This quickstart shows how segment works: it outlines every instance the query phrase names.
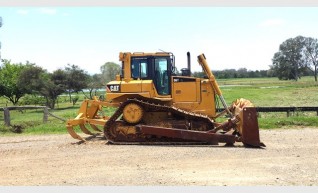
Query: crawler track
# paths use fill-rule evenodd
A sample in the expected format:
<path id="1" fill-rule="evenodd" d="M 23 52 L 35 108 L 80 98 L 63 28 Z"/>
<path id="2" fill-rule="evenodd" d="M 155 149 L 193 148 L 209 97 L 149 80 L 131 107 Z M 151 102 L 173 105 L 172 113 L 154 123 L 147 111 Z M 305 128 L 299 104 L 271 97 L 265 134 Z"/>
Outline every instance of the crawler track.
<path id="1" fill-rule="evenodd" d="M 187 141 L 176 139 L 167 138 L 154 136 L 147 136 L 137 133 L 134 135 L 125 136 L 118 132 L 118 127 L 134 128 L 136 124 L 135 125 L 129 124 L 124 121 L 117 119 L 122 115 L 124 107 L 130 103 L 134 103 L 140 105 L 144 109 L 146 113 L 153 112 L 164 112 L 171 113 L 173 116 L 185 121 L 190 122 L 194 121 L 203 125 L 204 130 L 210 130 L 214 128 L 214 121 L 210 118 L 208 116 L 182 110 L 173 106 L 167 106 L 163 104 L 159 104 L 160 102 L 153 99 L 151 100 L 142 100 L 134 98 L 135 99 L 129 99 L 123 103 L 121 105 L 110 118 L 106 123 L 104 127 L 104 133 L 109 142 L 116 144 L 204 144 L 203 142 Z M 196 130 L 191 124 L 187 129 Z M 151 123 L 151 126 L 158 126 L 158 123 Z M 162 122 L 167 121 L 166 119 Z"/>

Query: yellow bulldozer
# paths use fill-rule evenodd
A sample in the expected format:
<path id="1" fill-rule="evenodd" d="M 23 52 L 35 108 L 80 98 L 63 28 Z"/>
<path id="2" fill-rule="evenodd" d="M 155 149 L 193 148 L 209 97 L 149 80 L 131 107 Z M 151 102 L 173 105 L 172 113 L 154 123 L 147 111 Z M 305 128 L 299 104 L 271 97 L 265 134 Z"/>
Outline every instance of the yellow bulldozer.
<path id="1" fill-rule="evenodd" d="M 190 52 L 187 53 L 188 64 L 187 68 L 183 68 L 177 76 L 174 55 L 168 52 L 146 53 L 120 52 L 119 59 L 122 63 L 121 73 L 114 80 L 107 83 L 105 100 L 96 99 L 83 101 L 76 118 L 68 120 L 66 126 L 69 133 L 75 139 L 86 141 L 89 137 L 83 138 L 74 131 L 74 126 L 78 126 L 85 134 L 95 136 L 102 131 L 108 143 L 117 144 L 200 144 L 217 145 L 221 143 L 232 145 L 236 142 L 242 142 L 245 146 L 258 147 L 266 146 L 260 141 L 256 107 L 247 99 L 238 99 L 228 106 L 224 98 L 215 78 L 208 65 L 204 54 L 198 55 L 198 62 L 202 67 L 205 74 L 204 78 L 191 77 Z M 110 116 L 102 116 L 102 107 L 115 107 L 118 109 Z M 220 100 L 225 110 L 217 113 L 217 104 Z M 222 116 L 227 116 L 227 120 L 219 123 L 217 119 Z M 98 133 L 93 133 L 84 125 L 89 125 Z"/>

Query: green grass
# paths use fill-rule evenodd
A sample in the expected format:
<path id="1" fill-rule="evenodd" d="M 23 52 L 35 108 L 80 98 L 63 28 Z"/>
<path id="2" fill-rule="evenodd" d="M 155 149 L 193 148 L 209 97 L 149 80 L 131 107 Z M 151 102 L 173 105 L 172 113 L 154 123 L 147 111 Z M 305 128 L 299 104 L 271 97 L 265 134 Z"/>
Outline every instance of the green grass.
<path id="1" fill-rule="evenodd" d="M 316 117 L 289 117 L 285 118 L 275 118 L 267 119 L 261 118 L 257 121 L 259 121 L 259 125 L 261 129 L 266 129 L 285 128 L 306 127 L 318 127 L 318 118 Z"/>
<path id="2" fill-rule="evenodd" d="M 266 106 L 270 107 L 275 106 L 318 106 L 318 95 L 315 93 L 318 93 L 318 84 L 313 81 L 311 77 L 305 77 L 298 81 L 278 81 L 277 78 L 262 78 L 240 79 L 218 80 L 220 86 L 227 103 L 231 103 L 233 101 L 238 98 L 245 98 L 250 100 L 257 106 Z"/>
<path id="3" fill-rule="evenodd" d="M 265 129 L 285 128 L 306 127 L 318 127 L 318 120 L 317 113 L 315 112 L 296 112 L 293 114 L 290 115 L 292 116 L 287 117 L 286 113 L 259 113 L 259 115 L 258 120 L 260 128 Z"/>
<path id="4" fill-rule="evenodd" d="M 43 123 L 43 110 L 40 109 L 36 110 L 26 110 L 20 111 L 14 110 L 10 111 L 11 125 L 16 126 L 21 126 L 23 134 L 56 134 L 67 133 L 66 126 L 66 122 L 62 121 L 50 116 L 47 123 Z M 72 119 L 76 117 L 80 106 L 80 102 L 74 106 L 66 102 L 60 105 L 60 107 L 53 110 L 48 110 L 53 114 L 59 117 L 66 119 Z M 8 127 L 4 126 L 4 117 L 3 112 L 0 112 L 0 135 L 11 135 L 17 133 L 13 127 Z M 103 109 L 104 115 L 109 116 L 115 111 L 115 108 L 109 107 L 104 107 Z M 73 128 L 77 131 L 79 131 L 79 128 Z"/>
<path id="5" fill-rule="evenodd" d="M 280 81 L 276 78 L 261 78 L 239 79 L 221 79 L 217 80 L 220 86 L 224 96 L 228 104 L 238 98 L 245 98 L 250 100 L 257 106 L 266 106 L 270 107 L 275 106 L 318 106 L 318 84 L 314 82 L 313 77 L 304 77 L 297 82 L 293 81 Z M 24 111 L 10 111 L 12 125 L 18 125 L 22 127 L 22 134 L 48 134 L 67 133 L 65 123 L 50 116 L 47 123 L 42 123 L 43 117 L 43 110 L 26 110 Z M 288 117 L 287 118 L 286 113 L 259 113 L 259 125 L 261 129 L 289 128 L 302 127 L 318 127 L 318 118 L 316 112 L 297 112 Z M 84 99 L 84 94 L 79 94 L 80 99 L 75 106 L 71 104 L 67 95 L 59 97 L 59 102 L 54 110 L 50 110 L 50 112 L 57 116 L 67 119 L 76 118 L 80 104 Z M 0 111 L 0 135 L 18 135 L 12 131 L 12 128 L 4 126 L 3 112 Z M 11 106 L 4 97 L 0 97 L 0 107 L 7 106 Z M 114 112 L 115 108 L 103 108 L 104 114 L 109 116 Z M 80 129 L 76 128 L 76 132 Z M 225 121 L 225 118 L 220 119 Z"/>

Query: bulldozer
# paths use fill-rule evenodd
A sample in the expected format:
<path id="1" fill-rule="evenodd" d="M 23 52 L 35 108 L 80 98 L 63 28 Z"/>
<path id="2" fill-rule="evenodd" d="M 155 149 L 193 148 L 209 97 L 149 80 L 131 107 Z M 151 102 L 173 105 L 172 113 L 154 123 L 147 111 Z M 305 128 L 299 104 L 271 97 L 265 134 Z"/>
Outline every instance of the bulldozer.
<path id="1" fill-rule="evenodd" d="M 119 52 L 119 60 L 122 64 L 121 73 L 106 85 L 106 93 L 103 100 L 96 97 L 92 100 L 87 99 L 82 102 L 76 118 L 68 120 L 66 126 L 69 133 L 73 138 L 84 142 L 89 139 L 80 136 L 74 130 L 74 126 L 79 126 L 84 133 L 93 137 L 102 132 L 104 137 L 110 144 L 183 144 L 190 145 L 194 144 L 215 145 L 222 143 L 233 147 L 235 142 L 241 142 L 244 146 L 253 147 L 266 147 L 260 140 L 256 107 L 248 100 L 241 98 L 236 100 L 228 107 L 219 86 L 208 64 L 204 54 L 200 54 L 197 59 L 205 74 L 204 78 L 191 77 L 191 62 L 190 53 L 187 51 L 187 68 L 182 68 L 181 72 L 177 72 L 173 53 L 167 52 L 146 53 L 142 52 Z M 104 116 L 102 107 L 116 107 L 115 112 L 110 116 Z M 224 107 L 223 111 L 217 111 L 220 101 Z M 97 132 L 91 132 L 86 126 L 88 125 Z M 221 117 L 226 118 L 223 122 L 216 121 Z"/>

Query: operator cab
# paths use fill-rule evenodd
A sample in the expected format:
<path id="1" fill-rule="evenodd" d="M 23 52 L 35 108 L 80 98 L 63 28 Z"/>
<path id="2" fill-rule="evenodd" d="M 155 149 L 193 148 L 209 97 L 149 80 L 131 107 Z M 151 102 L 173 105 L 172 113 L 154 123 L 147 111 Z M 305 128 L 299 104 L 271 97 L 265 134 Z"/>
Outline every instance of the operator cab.
<path id="1" fill-rule="evenodd" d="M 130 63 L 130 78 L 134 80 L 153 80 L 156 90 L 159 95 L 171 95 L 171 75 L 174 75 L 174 55 L 171 53 L 164 53 L 158 52 L 160 53 L 135 53 L 131 54 Z M 122 77 L 125 70 L 123 68 Z"/>

